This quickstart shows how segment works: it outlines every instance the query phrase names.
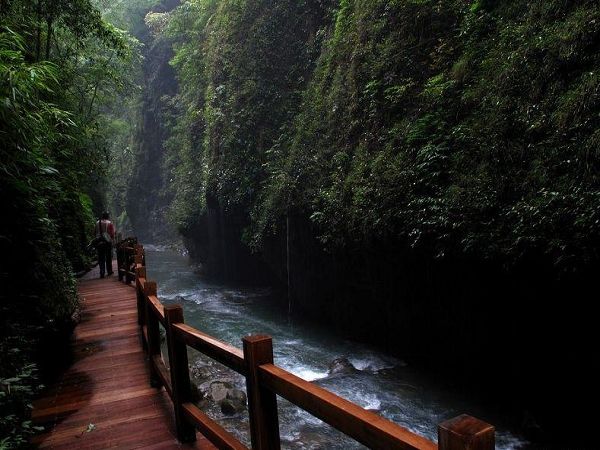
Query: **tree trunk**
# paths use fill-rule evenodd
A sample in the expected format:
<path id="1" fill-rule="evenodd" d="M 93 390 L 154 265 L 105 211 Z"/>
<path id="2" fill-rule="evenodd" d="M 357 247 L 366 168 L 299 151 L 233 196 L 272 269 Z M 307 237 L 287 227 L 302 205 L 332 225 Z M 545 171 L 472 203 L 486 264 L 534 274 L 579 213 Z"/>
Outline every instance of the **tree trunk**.
<path id="1" fill-rule="evenodd" d="M 48 60 L 50 59 L 50 53 L 51 39 L 52 27 L 53 19 L 51 15 L 47 17 L 47 29 L 46 42 L 45 55 L 45 59 Z"/>
<path id="2" fill-rule="evenodd" d="M 42 8 L 42 0 L 38 0 L 37 5 L 37 18 L 36 37 L 35 58 L 36 62 L 40 60 L 41 42 L 41 30 Z"/>

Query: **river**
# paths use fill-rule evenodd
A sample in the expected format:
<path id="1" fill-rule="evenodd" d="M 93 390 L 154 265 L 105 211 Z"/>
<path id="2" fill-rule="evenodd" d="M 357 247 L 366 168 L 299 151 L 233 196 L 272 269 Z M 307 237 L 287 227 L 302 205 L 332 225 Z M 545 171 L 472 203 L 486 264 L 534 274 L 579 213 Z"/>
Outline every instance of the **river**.
<path id="1" fill-rule="evenodd" d="M 203 279 L 187 257 L 173 251 L 156 246 L 146 246 L 146 253 L 148 277 L 158 282 L 158 296 L 164 304 L 179 303 L 183 306 L 186 323 L 225 342 L 241 348 L 241 337 L 250 334 L 268 334 L 273 337 L 275 364 L 306 380 L 311 381 L 363 407 L 374 411 L 422 436 L 436 441 L 438 423 L 463 413 L 474 415 L 497 425 L 496 449 L 509 449 L 527 448 L 527 442 L 498 423 L 498 414 L 489 407 L 483 408 L 473 399 L 464 398 L 424 376 L 403 361 L 364 345 L 341 338 L 320 327 L 290 319 L 270 290 L 265 288 L 244 288 L 210 283 Z M 310 415 L 284 400 L 279 398 L 280 431 L 283 449 L 355 449 L 364 448 Z M 219 380 L 244 391 L 244 378 L 194 352 L 190 357 L 194 382 L 198 385 Z M 207 413 L 249 445 L 247 411 L 230 416 L 223 414 L 217 404 L 205 401 L 203 405 Z M 346 358 L 353 366 L 339 373 L 329 374 L 330 363 L 338 358 Z"/>

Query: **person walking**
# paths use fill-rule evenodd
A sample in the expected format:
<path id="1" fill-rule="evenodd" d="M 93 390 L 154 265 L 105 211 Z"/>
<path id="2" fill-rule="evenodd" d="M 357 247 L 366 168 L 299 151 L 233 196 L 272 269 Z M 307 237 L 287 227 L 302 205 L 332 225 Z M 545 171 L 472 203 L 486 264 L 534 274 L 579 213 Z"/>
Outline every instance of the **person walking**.
<path id="1" fill-rule="evenodd" d="M 98 239 L 98 243 L 96 247 L 98 256 L 98 260 L 100 271 L 100 278 L 104 278 L 106 272 L 109 276 L 113 274 L 112 263 L 112 246 L 115 236 L 115 228 L 113 224 L 109 219 L 109 213 L 105 211 L 97 222 L 95 228 L 95 235 Z"/>

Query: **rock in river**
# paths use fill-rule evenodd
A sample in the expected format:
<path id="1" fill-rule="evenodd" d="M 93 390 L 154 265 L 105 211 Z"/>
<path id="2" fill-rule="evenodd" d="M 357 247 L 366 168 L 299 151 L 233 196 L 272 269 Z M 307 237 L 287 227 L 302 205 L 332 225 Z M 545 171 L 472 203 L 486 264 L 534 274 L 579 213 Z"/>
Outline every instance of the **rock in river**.
<path id="1" fill-rule="evenodd" d="M 358 371 L 346 357 L 340 357 L 333 360 L 330 364 L 328 370 L 328 375 L 341 374 L 352 374 L 358 372 Z"/>
<path id="2" fill-rule="evenodd" d="M 223 414 L 229 415 L 233 415 L 243 411 L 247 408 L 246 407 L 247 397 L 245 392 L 237 389 L 229 389 L 227 393 L 227 397 L 219 403 Z"/>

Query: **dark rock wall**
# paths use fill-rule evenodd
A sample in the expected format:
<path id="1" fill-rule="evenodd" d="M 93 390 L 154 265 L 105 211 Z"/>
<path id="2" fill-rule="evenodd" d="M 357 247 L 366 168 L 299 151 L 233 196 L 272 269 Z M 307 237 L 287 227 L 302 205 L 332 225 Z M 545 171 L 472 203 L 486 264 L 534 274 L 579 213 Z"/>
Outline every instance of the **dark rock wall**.
<path id="1" fill-rule="evenodd" d="M 144 77 L 140 123 L 136 139 L 137 147 L 135 152 L 136 162 L 128 189 L 127 202 L 127 210 L 135 234 L 143 242 L 167 242 L 173 239 L 175 232 L 167 220 L 166 213 L 170 200 L 164 188 L 166 175 L 164 170 L 165 144 L 170 135 L 168 119 L 169 115 L 169 100 L 177 93 L 177 83 L 174 71 L 169 62 L 173 56 L 172 43 L 163 36 L 154 37 L 150 32 L 140 37 L 145 46 L 143 67 Z M 152 9 L 156 12 L 168 12 L 179 4 L 178 0 L 163 2 Z"/>

